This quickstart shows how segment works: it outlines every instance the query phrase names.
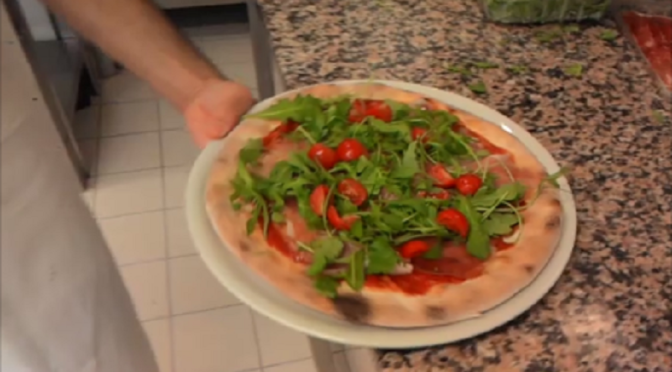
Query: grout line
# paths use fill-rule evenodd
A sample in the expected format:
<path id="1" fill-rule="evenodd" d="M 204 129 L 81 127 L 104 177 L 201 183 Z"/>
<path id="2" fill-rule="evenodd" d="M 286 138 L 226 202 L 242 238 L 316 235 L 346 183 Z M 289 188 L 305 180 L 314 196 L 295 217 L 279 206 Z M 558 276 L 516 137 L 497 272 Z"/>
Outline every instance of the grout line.
<path id="1" fill-rule="evenodd" d="M 167 257 L 162 258 L 152 259 L 139 261 L 130 263 L 118 264 L 116 265 L 120 268 L 123 268 L 136 266 L 138 265 L 154 263 L 162 261 L 168 261 L 173 259 L 193 257 L 195 256 L 199 256 L 200 258 L 200 253 L 189 253 L 191 254 L 186 254 L 173 257 L 165 256 Z M 165 215 L 164 213 L 164 217 L 165 219 Z"/>
<path id="2" fill-rule="evenodd" d="M 160 134 L 162 130 L 159 128 L 155 129 L 150 129 L 124 133 L 111 134 L 105 135 L 101 133 L 99 136 L 100 139 L 117 138 L 123 137 L 127 137 L 135 135 L 154 133 Z"/>
<path id="3" fill-rule="evenodd" d="M 268 368 L 280 366 L 289 364 L 301 362 L 309 360 L 313 360 L 314 362 L 314 357 L 312 356 L 304 358 L 303 358 L 287 361 L 284 362 L 271 364 L 267 365 L 263 365 L 262 368 L 264 369 L 268 367 Z"/>
<path id="4" fill-rule="evenodd" d="M 97 182 L 100 159 L 101 151 L 101 140 L 100 136 L 102 129 L 102 107 L 96 107 L 96 120 L 95 124 L 96 128 L 95 133 L 96 133 L 95 142 L 96 142 L 94 151 L 95 153 L 94 160 L 91 165 L 89 178 L 87 181 L 87 188 L 92 189 L 91 204 L 90 208 L 94 219 L 96 215 L 96 203 L 98 188 L 98 182 Z M 101 96 L 102 92 L 100 92 Z"/>
<path id="5" fill-rule="evenodd" d="M 193 311 L 171 315 L 170 318 L 174 318 L 192 315 L 208 312 L 233 308 L 240 306 L 245 306 L 245 304 L 241 302 L 239 303 L 222 306 Z"/>
<path id="6" fill-rule="evenodd" d="M 99 178 L 107 176 L 111 176 L 127 174 L 137 172 L 143 172 L 147 171 L 156 170 L 162 168 L 160 165 L 156 167 L 140 168 L 136 169 L 120 171 L 106 172 L 101 174 L 97 174 L 95 178 Z"/>
<path id="7" fill-rule="evenodd" d="M 97 104 L 97 105 L 101 107 L 101 111 L 103 107 L 108 105 L 113 106 L 117 105 L 130 104 L 141 103 L 145 102 L 158 101 L 160 97 L 156 96 L 157 97 L 146 98 L 142 98 L 134 99 L 119 101 L 103 101 Z"/>
<path id="8" fill-rule="evenodd" d="M 171 206 L 173 207 L 169 207 L 147 210 L 143 211 L 126 213 L 117 215 L 113 215 L 109 216 L 101 217 L 94 216 L 96 220 L 97 221 L 113 219 L 129 216 L 133 216 L 143 214 L 155 212 L 165 211 L 169 211 L 182 209 L 185 207 L 183 206 Z"/>
<path id="9" fill-rule="evenodd" d="M 251 317 L 253 335 L 256 345 L 257 349 L 258 365 L 262 372 L 264 368 L 263 361 L 261 351 L 261 345 L 259 339 L 258 328 L 255 319 L 255 312 L 248 306 L 246 306 Z"/>
<path id="10" fill-rule="evenodd" d="M 168 319 L 170 351 L 170 365 L 171 371 L 176 371 L 175 350 L 175 334 L 172 321 L 173 315 L 171 281 L 171 267 L 169 259 L 170 257 L 168 237 L 167 212 L 165 208 L 166 204 L 166 186 L 164 160 L 164 150 L 163 137 L 160 131 L 162 127 L 160 107 L 160 103 L 157 99 L 155 107 L 157 114 L 159 130 L 159 157 L 161 168 L 161 179 L 162 207 L 163 228 L 164 238 L 164 251 L 166 258 L 166 290 L 169 319 Z"/>

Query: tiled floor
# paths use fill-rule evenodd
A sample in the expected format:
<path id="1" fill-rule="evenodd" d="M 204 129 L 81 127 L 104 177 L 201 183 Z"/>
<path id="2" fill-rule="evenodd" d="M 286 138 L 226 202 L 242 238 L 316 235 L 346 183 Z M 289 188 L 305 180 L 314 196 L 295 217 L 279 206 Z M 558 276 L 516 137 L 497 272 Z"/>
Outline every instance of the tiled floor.
<path id="1" fill-rule="evenodd" d="M 183 192 L 188 171 L 198 152 L 184 128 L 180 114 L 164 101 L 158 98 L 147 85 L 125 71 L 104 82 L 103 94 L 99 103 L 77 113 L 76 134 L 93 167 L 94 176 L 84 196 L 99 224 L 116 260 L 153 348 L 162 372 L 316 372 L 321 370 L 314 363 L 308 338 L 253 312 L 219 284 L 206 268 L 194 249 L 187 231 L 183 205 Z M 255 88 L 256 83 L 248 34 L 211 34 L 193 37 L 194 43 L 229 76 Z M 333 346 L 336 372 L 365 372 L 374 371 L 370 350 Z"/>

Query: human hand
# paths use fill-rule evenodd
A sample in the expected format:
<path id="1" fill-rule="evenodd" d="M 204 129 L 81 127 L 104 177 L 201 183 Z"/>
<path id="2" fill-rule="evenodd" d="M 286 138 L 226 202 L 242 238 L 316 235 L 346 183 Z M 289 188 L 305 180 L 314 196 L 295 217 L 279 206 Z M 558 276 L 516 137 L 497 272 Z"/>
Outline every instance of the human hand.
<path id="1" fill-rule="evenodd" d="M 200 148 L 204 148 L 209 142 L 224 137 L 239 121 L 241 116 L 245 114 L 255 102 L 248 88 L 236 82 L 220 80 L 209 80 L 203 87 L 188 106 L 184 110 L 184 115 L 189 129 L 196 143 Z"/>

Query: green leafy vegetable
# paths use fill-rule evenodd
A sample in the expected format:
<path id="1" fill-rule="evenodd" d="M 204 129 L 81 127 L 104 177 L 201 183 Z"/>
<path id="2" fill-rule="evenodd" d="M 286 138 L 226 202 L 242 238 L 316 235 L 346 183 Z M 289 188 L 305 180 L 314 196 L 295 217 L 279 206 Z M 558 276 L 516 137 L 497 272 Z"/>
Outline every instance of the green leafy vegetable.
<path id="1" fill-rule="evenodd" d="M 241 150 L 239 154 L 239 158 L 244 164 L 248 164 L 255 163 L 260 158 L 264 151 L 264 148 L 262 139 L 254 139 L 249 141 Z"/>
<path id="2" fill-rule="evenodd" d="M 665 115 L 664 115 L 662 110 L 654 110 L 652 113 L 653 117 L 657 122 L 662 124 L 665 120 Z"/>
<path id="3" fill-rule="evenodd" d="M 510 234 L 512 231 L 513 227 L 519 223 L 518 217 L 514 214 L 510 213 L 493 213 L 483 222 L 483 226 L 489 236 L 502 236 Z"/>
<path id="4" fill-rule="evenodd" d="M 483 7 L 487 16 L 494 21 L 504 23 L 547 23 L 558 22 L 579 21 L 587 19 L 599 19 L 603 17 L 612 0 L 517 0 L 513 1 L 507 0 L 482 0 Z"/>
<path id="5" fill-rule="evenodd" d="M 471 91 L 477 94 L 483 94 L 487 93 L 487 89 L 484 82 L 482 81 L 478 81 L 478 82 L 471 84 L 468 86 Z"/>
<path id="6" fill-rule="evenodd" d="M 493 191 L 488 193 L 487 191 L 483 192 L 479 191 L 471 200 L 471 204 L 475 207 L 483 207 L 488 208 L 499 205 L 502 201 L 514 201 L 520 198 L 524 194 L 526 189 L 525 186 L 518 182 L 514 182 L 502 186 Z"/>
<path id="7" fill-rule="evenodd" d="M 364 284 L 364 277 L 365 273 L 364 268 L 365 253 L 364 250 L 359 250 L 352 255 L 348 268 L 345 279 L 346 281 L 353 290 L 360 291 Z"/>
<path id="8" fill-rule="evenodd" d="M 583 66 L 580 64 L 573 64 L 563 68 L 563 72 L 568 76 L 576 77 L 580 77 L 582 74 L 583 70 Z"/>
<path id="9" fill-rule="evenodd" d="M 335 278 L 327 276 L 320 276 L 315 279 L 315 284 L 314 282 L 315 287 L 320 293 L 326 297 L 331 298 L 335 298 L 337 294 L 337 290 L 339 285 L 339 281 Z"/>
<path id="10" fill-rule="evenodd" d="M 469 222 L 469 231 L 466 248 L 471 255 L 482 260 L 484 260 L 488 258 L 491 252 L 489 235 L 481 223 L 481 217 L 469 200 L 465 197 L 461 195 L 457 196 L 459 204 L 457 208 L 462 212 Z"/>
<path id="11" fill-rule="evenodd" d="M 443 257 L 443 247 L 442 242 L 440 239 L 439 242 L 430 248 L 423 256 L 424 258 L 431 259 L 436 260 L 434 259 L 439 259 Z"/>
<path id="12" fill-rule="evenodd" d="M 446 65 L 446 69 L 450 72 L 455 73 L 457 73 L 464 76 L 470 76 L 473 74 L 470 70 L 468 65 Z"/>
<path id="13" fill-rule="evenodd" d="M 420 171 L 420 169 L 416 155 L 417 142 L 412 142 L 404 152 L 403 157 L 401 162 L 394 170 L 391 175 L 392 177 L 397 178 L 402 178 L 406 179 L 411 178 Z"/>
<path id="14" fill-rule="evenodd" d="M 600 38 L 603 40 L 608 41 L 612 41 L 619 37 L 618 31 L 609 29 L 610 30 L 605 30 L 600 33 Z"/>
<path id="15" fill-rule="evenodd" d="M 514 65 L 509 67 L 508 66 L 507 70 L 516 75 L 521 75 L 527 73 L 529 70 L 527 66 L 521 65 Z"/>
<path id="16" fill-rule="evenodd" d="M 312 244 L 313 250 L 313 262 L 307 271 L 309 275 L 313 276 L 317 275 L 323 271 L 329 263 L 339 257 L 343 250 L 344 244 L 341 240 L 335 237 L 327 237 L 316 241 Z"/>
<path id="17" fill-rule="evenodd" d="M 383 237 L 379 237 L 374 239 L 369 246 L 368 253 L 368 261 L 367 274 L 387 274 L 392 273 L 400 259 L 396 251 L 392 246 L 390 241 Z"/>
<path id="18" fill-rule="evenodd" d="M 472 65 L 480 69 L 493 69 L 499 67 L 499 65 L 495 63 L 484 61 L 478 61 L 476 62 L 472 62 Z"/>

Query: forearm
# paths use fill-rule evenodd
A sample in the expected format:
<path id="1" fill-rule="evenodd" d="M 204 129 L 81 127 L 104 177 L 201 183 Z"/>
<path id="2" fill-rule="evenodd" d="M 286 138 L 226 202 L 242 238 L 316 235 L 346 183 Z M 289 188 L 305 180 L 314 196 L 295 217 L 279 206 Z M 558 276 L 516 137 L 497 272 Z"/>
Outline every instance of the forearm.
<path id="1" fill-rule="evenodd" d="M 157 8 L 149 0 L 43 0 L 55 13 L 63 17 L 77 31 L 96 44 L 111 57 L 120 62 L 141 78 L 149 82 L 157 92 L 166 98 L 179 108 L 184 109 L 203 86 L 206 81 L 220 77 L 217 69 L 198 53 L 190 43 L 177 31 Z"/>

